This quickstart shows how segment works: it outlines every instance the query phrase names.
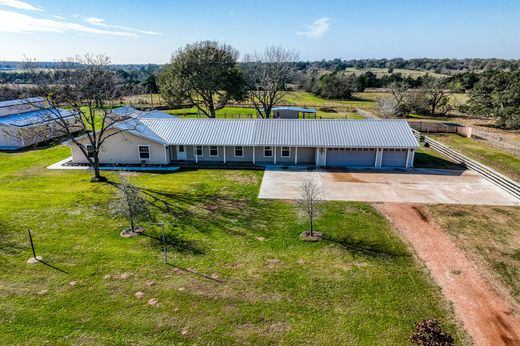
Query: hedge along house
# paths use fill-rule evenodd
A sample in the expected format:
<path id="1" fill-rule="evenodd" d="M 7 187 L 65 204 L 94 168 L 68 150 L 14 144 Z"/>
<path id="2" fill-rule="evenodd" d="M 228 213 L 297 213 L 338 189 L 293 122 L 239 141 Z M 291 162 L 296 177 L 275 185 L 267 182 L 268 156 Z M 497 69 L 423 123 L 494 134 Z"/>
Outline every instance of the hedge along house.
<path id="1" fill-rule="evenodd" d="M 100 154 L 100 163 L 111 164 L 167 164 L 180 165 L 185 164 L 298 165 L 353 167 L 367 168 L 376 167 L 413 167 L 414 152 L 419 146 L 406 120 L 304 120 L 282 119 L 187 119 L 165 118 L 143 118 L 138 120 L 139 125 L 110 137 L 105 143 Z M 79 148 L 71 144 L 73 163 L 89 163 Z"/>
<path id="2" fill-rule="evenodd" d="M 66 110 L 53 107 L 43 98 L 36 97 L 32 98 L 6 101 L 0 102 L 0 150 L 15 150 L 49 140 L 54 138 L 63 136 L 64 132 L 61 126 L 62 122 L 58 122 L 58 119 L 73 125 L 76 120 L 76 113 Z"/>

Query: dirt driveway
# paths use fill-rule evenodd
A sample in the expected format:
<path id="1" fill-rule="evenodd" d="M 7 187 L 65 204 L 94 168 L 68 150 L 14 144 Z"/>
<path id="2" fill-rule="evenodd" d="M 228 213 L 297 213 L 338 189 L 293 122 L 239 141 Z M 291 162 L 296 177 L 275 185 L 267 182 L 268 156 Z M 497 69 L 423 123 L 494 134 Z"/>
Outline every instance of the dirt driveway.
<path id="1" fill-rule="evenodd" d="M 320 185 L 323 193 L 323 199 L 328 200 L 404 203 L 455 204 L 512 205 L 520 205 L 520 200 L 473 172 L 469 170 L 462 171 L 456 170 L 423 169 L 382 171 L 308 170 L 295 168 L 289 169 L 283 169 L 276 167 L 270 167 L 265 170 L 260 192 L 258 198 L 275 199 L 297 199 L 300 193 L 299 186 L 302 180 L 307 176 L 315 177 Z"/>
<path id="2" fill-rule="evenodd" d="M 430 271 L 436 283 L 441 287 L 443 295 L 452 303 L 456 315 L 463 323 L 464 327 L 476 345 L 520 345 L 520 316 L 507 301 L 496 292 L 478 271 L 475 265 L 467 258 L 462 250 L 458 248 L 420 206 L 401 204 L 385 204 L 374 205 L 378 210 L 387 217 L 401 235 L 414 249 L 418 256 Z"/>

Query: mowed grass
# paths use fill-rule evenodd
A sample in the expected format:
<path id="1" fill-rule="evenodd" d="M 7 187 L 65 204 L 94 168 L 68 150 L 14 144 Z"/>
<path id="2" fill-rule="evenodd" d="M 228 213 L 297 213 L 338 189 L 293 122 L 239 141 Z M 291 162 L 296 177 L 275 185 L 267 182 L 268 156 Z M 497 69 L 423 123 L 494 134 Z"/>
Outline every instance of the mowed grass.
<path id="1" fill-rule="evenodd" d="M 247 107 L 242 107 L 228 106 L 216 111 L 217 118 L 234 118 L 232 119 L 241 118 L 249 119 L 252 118 L 257 118 L 257 114 L 256 109 Z M 353 112 L 338 111 L 337 113 L 324 112 L 317 109 L 316 115 L 318 119 L 364 119 L 364 117 L 357 113 Z M 166 113 L 185 118 L 206 118 L 206 116 L 195 107 L 189 108 L 169 110 Z M 309 114 L 307 118 L 312 119 Z M 300 113 L 300 117 L 303 118 L 301 115 Z"/>
<path id="2" fill-rule="evenodd" d="M 443 135 L 431 136 L 434 138 L 467 156 L 480 162 L 517 181 L 520 181 L 520 159 L 509 153 L 500 149 L 495 148 L 480 142 L 464 137 L 453 134 L 448 135 Z"/>
<path id="3" fill-rule="evenodd" d="M 508 293 L 520 308 L 520 234 L 518 226 L 520 222 L 520 208 L 516 207 L 437 205 L 427 207 L 435 219 L 450 236 L 454 242 L 464 250 L 478 266 L 482 270 L 489 276 L 490 280 L 499 291 Z"/>
<path id="4" fill-rule="evenodd" d="M 183 343 L 192 344 L 298 344 L 407 345 L 415 322 L 425 318 L 437 318 L 453 333 L 459 343 L 466 343 L 466 338 L 457 326 L 438 289 L 382 216 L 367 204 L 331 202 L 325 205 L 325 213 L 317 226 L 330 240 L 313 243 L 301 241 L 298 234 L 307 228 L 297 220 L 294 203 L 283 201 L 257 200 L 262 171 L 214 170 L 188 170 L 171 174 L 133 173 L 130 180 L 142 187 L 158 221 L 172 222 L 175 226 L 166 228 L 169 264 L 163 264 L 159 227 L 147 225 L 147 236 L 123 239 L 118 233 L 127 226 L 125 220 L 111 217 L 109 205 L 116 189 L 110 184 L 89 183 L 90 172 L 45 170 L 46 166 L 69 155 L 68 147 L 58 146 L 52 148 L 0 155 L 0 338 L 3 344 L 72 344 L 149 345 Z M 37 252 L 47 264 L 25 264 L 31 253 L 25 227 L 32 228 Z M 142 300 L 133 296 L 138 291 L 145 293 Z M 146 304 L 152 297 L 159 303 L 154 306 Z M 116 176 L 106 173 L 112 182 Z"/>

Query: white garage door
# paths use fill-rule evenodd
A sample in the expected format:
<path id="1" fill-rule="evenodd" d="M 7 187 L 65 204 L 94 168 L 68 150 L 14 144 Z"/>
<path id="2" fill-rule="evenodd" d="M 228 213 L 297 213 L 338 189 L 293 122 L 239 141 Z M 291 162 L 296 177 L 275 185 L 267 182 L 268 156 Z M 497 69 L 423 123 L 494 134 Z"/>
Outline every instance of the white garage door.
<path id="1" fill-rule="evenodd" d="M 367 148 L 363 149 L 349 148 L 328 148 L 326 158 L 327 162 L 327 166 L 336 166 L 359 167 L 373 167 L 375 163 L 376 150 Z"/>
<path id="2" fill-rule="evenodd" d="M 405 149 L 384 149 L 383 153 L 382 164 L 383 167 L 406 167 L 407 150 Z"/>

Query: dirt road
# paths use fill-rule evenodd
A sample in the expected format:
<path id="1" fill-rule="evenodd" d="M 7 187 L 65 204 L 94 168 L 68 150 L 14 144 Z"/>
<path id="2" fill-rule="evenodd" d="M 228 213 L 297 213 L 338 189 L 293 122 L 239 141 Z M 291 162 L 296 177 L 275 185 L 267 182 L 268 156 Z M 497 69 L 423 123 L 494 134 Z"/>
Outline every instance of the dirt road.
<path id="1" fill-rule="evenodd" d="M 478 271 L 474 264 L 467 258 L 462 250 L 458 248 L 421 207 L 409 204 L 375 204 L 376 208 L 389 219 L 404 239 L 409 242 L 431 273 L 435 281 L 441 288 L 444 295 L 453 305 L 456 315 L 463 323 L 464 327 L 476 345 L 520 345 L 520 316 L 490 285 Z"/>

